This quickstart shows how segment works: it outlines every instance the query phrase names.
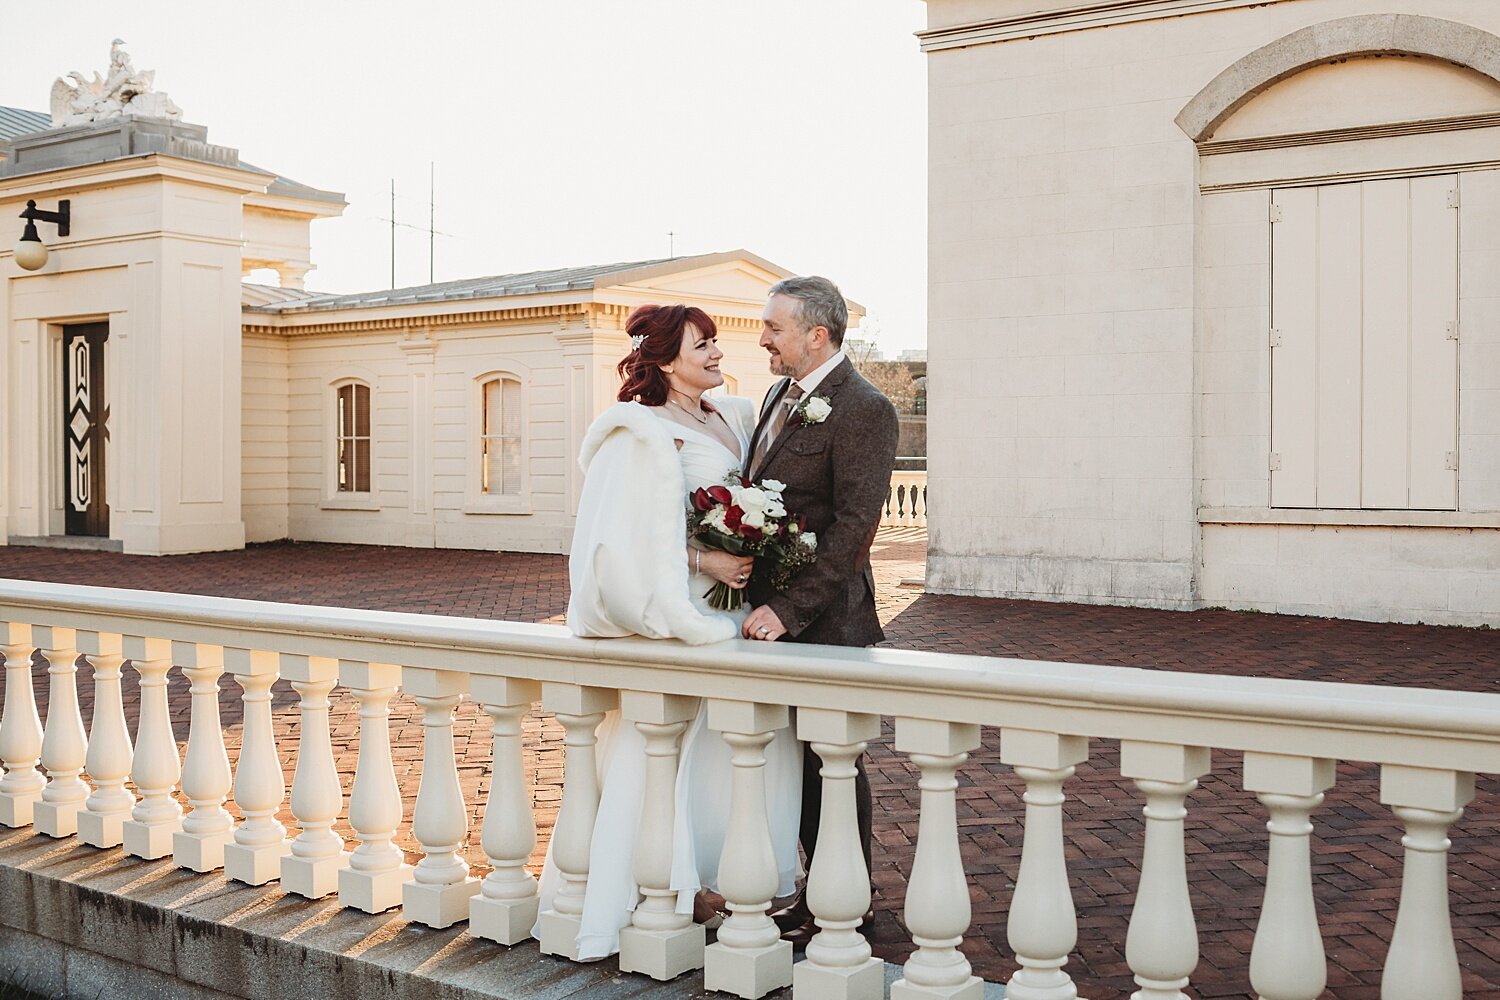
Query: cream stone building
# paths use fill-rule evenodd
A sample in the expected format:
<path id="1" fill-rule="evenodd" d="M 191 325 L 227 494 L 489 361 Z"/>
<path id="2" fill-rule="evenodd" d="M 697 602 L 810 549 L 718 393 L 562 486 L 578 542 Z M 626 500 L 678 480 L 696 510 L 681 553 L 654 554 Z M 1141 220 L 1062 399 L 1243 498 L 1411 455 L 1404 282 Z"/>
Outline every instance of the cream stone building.
<path id="1" fill-rule="evenodd" d="M 1031 0 L 928 0 L 929 28 L 921 34 L 930 80 L 930 549 L 927 588 L 942 592 L 1187 608 L 1207 606 L 1409 621 L 1500 625 L 1500 5 L 1489 0 L 1139 0 L 1104 4 Z"/>
<path id="2" fill-rule="evenodd" d="M 305 291 L 312 222 L 341 213 L 343 196 L 294 182 L 241 161 L 236 150 L 211 144 L 202 126 L 102 106 L 107 94 L 57 99 L 52 114 L 0 108 L 0 219 L 15 219 L 30 200 L 43 212 L 68 210 L 67 233 L 47 220 L 36 223 L 47 257 L 37 270 L 22 269 L 9 245 L 0 255 L 0 389 L 0 542 L 92 545 L 148 555 L 231 549 L 249 542 L 284 539 L 560 552 L 566 549 L 580 483 L 575 458 L 586 427 L 614 398 L 627 313 L 642 302 L 679 302 L 703 307 L 719 324 L 728 390 L 758 398 L 773 381 L 757 341 L 767 288 L 789 272 L 745 251 L 490 277 L 354 295 L 319 295 Z M 261 268 L 279 272 L 280 287 L 243 283 L 241 277 Z"/>

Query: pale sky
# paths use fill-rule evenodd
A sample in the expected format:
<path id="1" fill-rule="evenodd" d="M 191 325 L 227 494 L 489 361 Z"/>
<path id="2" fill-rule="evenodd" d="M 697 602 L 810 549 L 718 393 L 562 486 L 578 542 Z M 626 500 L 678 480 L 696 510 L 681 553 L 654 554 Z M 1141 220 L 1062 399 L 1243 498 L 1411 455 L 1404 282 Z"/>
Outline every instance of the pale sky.
<path id="1" fill-rule="evenodd" d="M 46 112 L 51 81 L 70 70 L 105 71 L 111 39 L 123 38 L 138 70 L 156 69 L 156 82 L 215 143 L 237 147 L 246 161 L 311 185 L 344 192 L 350 204 L 343 218 L 314 223 L 312 289 L 340 293 L 389 285 L 389 181 L 395 178 L 397 219 L 426 228 L 429 162 L 436 163 L 437 240 L 436 280 L 667 256 L 670 230 L 678 256 L 744 247 L 796 272 L 826 274 L 868 308 L 886 353 L 926 345 L 926 68 L 915 37 L 926 16 L 922 0 L 551 0 L 542 3 L 373 0 L 272 5 L 74 0 L 66 5 L 7 3 L 0 103 Z M 396 284 L 425 284 L 428 273 L 427 234 L 398 229 Z"/>

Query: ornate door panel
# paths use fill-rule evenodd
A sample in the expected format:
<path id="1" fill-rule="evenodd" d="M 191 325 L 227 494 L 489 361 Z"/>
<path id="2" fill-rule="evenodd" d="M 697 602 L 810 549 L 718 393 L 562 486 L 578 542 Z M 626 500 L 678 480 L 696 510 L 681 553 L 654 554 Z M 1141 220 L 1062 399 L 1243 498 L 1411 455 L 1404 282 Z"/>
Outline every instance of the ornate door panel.
<path id="1" fill-rule="evenodd" d="M 64 501 L 66 533 L 70 535 L 109 536 L 109 514 L 105 493 L 105 461 L 109 410 L 105 390 L 104 346 L 108 336 L 108 324 L 100 323 L 65 327 L 63 339 L 63 425 L 65 485 Z"/>

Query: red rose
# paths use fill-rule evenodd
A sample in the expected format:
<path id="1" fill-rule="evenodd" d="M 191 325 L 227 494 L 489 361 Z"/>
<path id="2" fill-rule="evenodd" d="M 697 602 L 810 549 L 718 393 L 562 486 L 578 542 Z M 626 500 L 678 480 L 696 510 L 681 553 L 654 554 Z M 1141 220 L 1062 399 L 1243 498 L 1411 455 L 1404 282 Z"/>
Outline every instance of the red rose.
<path id="1" fill-rule="evenodd" d="M 708 512 L 714 505 L 713 501 L 705 489 L 699 488 L 692 495 L 692 502 L 695 509 L 700 512 Z"/>
<path id="2" fill-rule="evenodd" d="M 738 532 L 741 528 L 743 513 L 742 509 L 736 505 L 731 505 L 726 509 L 725 520 L 725 524 L 728 529 L 733 532 Z"/>
<path id="3" fill-rule="evenodd" d="M 760 542 L 764 537 L 764 532 L 760 529 L 747 526 L 739 529 L 739 534 L 746 540 L 750 542 Z"/>
<path id="4" fill-rule="evenodd" d="M 707 488 L 706 493 L 715 503 L 722 504 L 732 504 L 733 500 L 733 495 L 727 487 L 723 486 L 713 486 Z"/>
<path id="5" fill-rule="evenodd" d="M 799 513 L 795 518 L 799 532 L 806 532 L 808 527 L 808 521 L 805 515 Z"/>

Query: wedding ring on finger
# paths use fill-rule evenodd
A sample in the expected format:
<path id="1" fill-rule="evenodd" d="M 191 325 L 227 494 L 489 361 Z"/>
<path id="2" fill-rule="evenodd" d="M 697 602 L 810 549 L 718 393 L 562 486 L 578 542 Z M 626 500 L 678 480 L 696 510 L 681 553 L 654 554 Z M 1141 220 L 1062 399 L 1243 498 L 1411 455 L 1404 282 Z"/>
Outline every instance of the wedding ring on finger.
<path id="1" fill-rule="evenodd" d="M 762 636 L 768 635 L 770 631 L 769 627 L 762 626 L 758 631 L 758 634 Z"/>

